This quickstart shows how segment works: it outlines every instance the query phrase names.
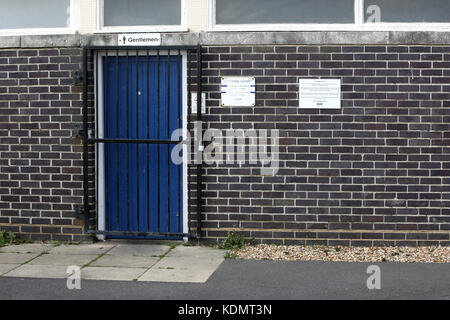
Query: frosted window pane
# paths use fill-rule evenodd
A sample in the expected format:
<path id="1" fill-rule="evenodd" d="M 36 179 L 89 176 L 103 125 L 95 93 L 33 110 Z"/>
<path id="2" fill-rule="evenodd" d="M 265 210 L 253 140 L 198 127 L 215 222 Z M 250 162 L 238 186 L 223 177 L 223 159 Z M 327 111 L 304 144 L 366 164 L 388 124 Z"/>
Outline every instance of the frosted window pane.
<path id="1" fill-rule="evenodd" d="M 104 26 L 128 26 L 151 25 L 181 25 L 181 0 L 130 0 L 126 1 L 122 0 L 104 0 Z"/>
<path id="2" fill-rule="evenodd" d="M 294 23 L 354 23 L 354 0 L 254 0 L 216 0 L 216 24 L 271 24 Z"/>
<path id="3" fill-rule="evenodd" d="M 0 0 L 0 29 L 38 28 L 63 28 L 69 26 L 70 10 L 69 12 L 70 0 L 16 0 L 12 1 L 4 0 Z"/>
<path id="4" fill-rule="evenodd" d="M 440 23 L 450 22 L 450 0 L 365 0 L 365 12 L 367 12 L 367 8 L 372 5 L 376 5 L 380 8 L 381 18 L 380 22 L 399 22 L 397 23 L 418 22 Z M 366 14 L 366 19 L 372 14 Z"/>

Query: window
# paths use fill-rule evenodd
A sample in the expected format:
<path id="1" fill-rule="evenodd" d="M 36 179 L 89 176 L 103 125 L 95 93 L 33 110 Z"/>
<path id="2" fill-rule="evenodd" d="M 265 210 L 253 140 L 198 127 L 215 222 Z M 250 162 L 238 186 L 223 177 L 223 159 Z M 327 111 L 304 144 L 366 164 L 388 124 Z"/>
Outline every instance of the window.
<path id="1" fill-rule="evenodd" d="M 450 0 L 445 0 L 209 0 L 209 28 L 213 31 L 295 31 L 334 31 L 377 30 L 381 31 L 402 30 L 406 31 L 415 30 L 441 30 L 446 31 L 450 30 Z"/>
<path id="2" fill-rule="evenodd" d="M 450 22 L 450 0 L 369 0 L 364 0 L 366 15 L 375 14 L 380 16 L 372 22 L 386 23 L 420 23 L 424 22 L 429 23 L 446 23 Z"/>
<path id="3" fill-rule="evenodd" d="M 354 23 L 354 0 L 287 0 L 216 0 L 216 24 L 270 24 L 293 23 Z"/>
<path id="4" fill-rule="evenodd" d="M 130 0 L 126 1 L 122 0 L 100 0 L 102 16 L 100 18 L 102 24 L 100 29 L 115 29 L 119 28 L 129 30 L 134 29 L 139 31 L 147 29 L 161 29 L 161 31 L 170 31 L 171 28 L 178 29 L 184 24 L 184 16 L 183 9 L 185 0 Z"/>
<path id="5" fill-rule="evenodd" d="M 13 29 L 11 30 L 37 28 L 41 29 L 52 28 L 66 28 L 70 27 L 70 0 L 41 0 L 37 1 L 21 0 L 8 1 L 6 0 L 0 0 L 0 29 Z"/>

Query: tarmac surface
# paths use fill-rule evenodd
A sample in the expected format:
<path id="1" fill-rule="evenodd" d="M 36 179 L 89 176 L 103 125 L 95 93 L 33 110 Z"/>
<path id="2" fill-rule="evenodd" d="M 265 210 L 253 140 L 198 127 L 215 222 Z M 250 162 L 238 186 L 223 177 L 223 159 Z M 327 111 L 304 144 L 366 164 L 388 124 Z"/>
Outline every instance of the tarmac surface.
<path id="1" fill-rule="evenodd" d="M 65 279 L 42 279 L 11 277 L 0 277 L 0 299 L 137 299 L 188 300 L 239 300 L 243 299 L 258 300 L 326 299 L 450 299 L 450 264 L 414 264 L 384 263 L 376 264 L 380 269 L 381 290 L 367 288 L 367 280 L 371 275 L 366 272 L 371 263 L 307 262 L 290 262 L 225 260 L 205 283 L 114 281 L 81 280 L 81 289 L 68 290 Z"/>

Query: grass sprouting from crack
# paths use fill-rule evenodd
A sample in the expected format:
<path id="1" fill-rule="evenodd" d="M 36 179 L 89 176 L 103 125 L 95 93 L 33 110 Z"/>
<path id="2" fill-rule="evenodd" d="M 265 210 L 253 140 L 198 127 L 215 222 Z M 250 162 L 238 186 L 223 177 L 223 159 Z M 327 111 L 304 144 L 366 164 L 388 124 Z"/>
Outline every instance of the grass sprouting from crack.
<path id="1" fill-rule="evenodd" d="M 46 250 L 45 250 L 41 252 L 36 256 L 20 264 L 16 267 L 2 274 L 0 274 L 0 277 L 5 275 L 19 268 L 24 265 L 29 263 L 34 260 L 44 255 L 50 253 Z M 33 253 L 31 252 L 26 252 L 29 253 Z"/>
<path id="2" fill-rule="evenodd" d="M 161 255 L 157 256 L 152 256 L 155 257 L 159 257 L 159 258 L 158 262 L 167 256 L 167 254 L 178 246 L 180 245 L 177 243 L 172 243 L 168 245 L 169 247 L 169 249 Z"/>

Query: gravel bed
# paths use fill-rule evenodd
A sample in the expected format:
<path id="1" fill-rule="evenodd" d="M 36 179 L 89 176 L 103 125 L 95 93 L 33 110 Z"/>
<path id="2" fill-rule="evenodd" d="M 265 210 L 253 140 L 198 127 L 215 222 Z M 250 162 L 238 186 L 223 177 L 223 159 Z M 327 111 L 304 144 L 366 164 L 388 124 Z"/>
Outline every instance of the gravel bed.
<path id="1" fill-rule="evenodd" d="M 299 246 L 259 245 L 251 246 L 249 245 L 241 249 L 231 251 L 231 255 L 237 259 L 256 260 L 293 261 L 327 261 L 350 262 L 391 262 L 414 263 L 450 263 L 450 247 L 345 247 L 339 246 L 335 247 L 331 246 Z"/>

